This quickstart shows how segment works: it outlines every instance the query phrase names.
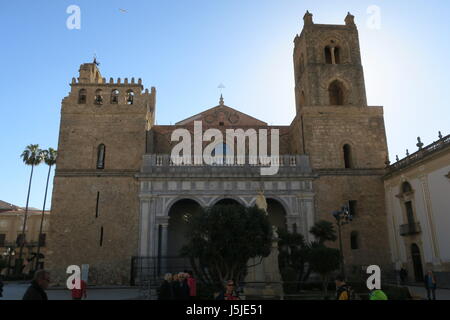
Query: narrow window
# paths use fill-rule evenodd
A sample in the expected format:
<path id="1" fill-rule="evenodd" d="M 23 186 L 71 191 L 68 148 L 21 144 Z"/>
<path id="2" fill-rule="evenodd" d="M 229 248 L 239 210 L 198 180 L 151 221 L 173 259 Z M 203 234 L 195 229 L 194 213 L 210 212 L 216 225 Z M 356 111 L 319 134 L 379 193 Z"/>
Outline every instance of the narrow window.
<path id="1" fill-rule="evenodd" d="M 100 144 L 98 148 L 97 168 L 98 169 L 104 169 L 105 165 L 105 146 L 104 144 Z"/>
<path id="2" fill-rule="evenodd" d="M 353 168 L 353 163 L 352 159 L 351 146 L 347 144 L 346 143 L 343 147 L 344 158 L 344 162 L 345 166 L 346 169 Z"/>
<path id="3" fill-rule="evenodd" d="M 100 192 L 97 192 L 96 208 L 96 218 L 98 218 L 99 214 L 99 200 Z"/>
<path id="4" fill-rule="evenodd" d="M 97 91 L 96 89 L 94 103 L 97 105 L 101 105 L 103 104 L 103 100 L 102 91 L 103 90 L 99 89 Z"/>
<path id="5" fill-rule="evenodd" d="M 6 234 L 0 234 L 0 247 L 4 247 L 5 246 Z"/>
<path id="6" fill-rule="evenodd" d="M 78 100 L 78 104 L 86 104 L 87 98 L 87 93 L 85 89 L 81 89 L 79 92 Z"/>
<path id="7" fill-rule="evenodd" d="M 44 233 L 40 234 L 39 239 L 39 246 L 44 247 L 46 244 L 46 235 L 47 234 Z"/>
<path id="8" fill-rule="evenodd" d="M 358 233 L 356 231 L 352 231 L 354 232 L 351 232 L 350 243 L 351 241 L 351 248 L 352 250 L 356 250 L 359 249 L 358 237 Z"/>
<path id="9" fill-rule="evenodd" d="M 111 94 L 111 104 L 118 104 L 119 100 L 119 91 L 120 90 L 114 89 Z"/>
<path id="10" fill-rule="evenodd" d="M 344 105 L 344 92 L 342 83 L 337 80 L 334 80 L 330 85 L 328 91 L 329 91 L 329 95 L 330 105 Z"/>
<path id="11" fill-rule="evenodd" d="M 350 200 L 349 203 L 349 212 L 353 219 L 357 214 L 356 207 L 357 203 L 358 202 L 354 200 Z"/>
<path id="12" fill-rule="evenodd" d="M 103 243 L 103 238 L 104 232 L 103 227 L 102 225 L 100 232 L 100 247 L 102 247 Z"/>
<path id="13" fill-rule="evenodd" d="M 331 48 L 328 46 L 326 46 L 325 49 L 325 60 L 326 64 L 332 64 L 332 55 Z"/>
<path id="14" fill-rule="evenodd" d="M 134 92 L 132 90 L 128 90 L 127 93 L 127 103 L 128 105 L 132 105 L 134 102 Z"/>
<path id="15" fill-rule="evenodd" d="M 406 202 L 405 203 L 406 212 L 408 224 L 411 226 L 415 224 L 414 214 L 412 204 L 412 202 L 410 201 Z"/>

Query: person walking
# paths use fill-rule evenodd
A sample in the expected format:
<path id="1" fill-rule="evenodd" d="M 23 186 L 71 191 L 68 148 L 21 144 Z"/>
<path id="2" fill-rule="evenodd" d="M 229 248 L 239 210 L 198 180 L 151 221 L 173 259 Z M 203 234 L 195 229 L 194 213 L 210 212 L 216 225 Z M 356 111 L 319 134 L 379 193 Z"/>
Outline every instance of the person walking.
<path id="1" fill-rule="evenodd" d="M 400 275 L 401 284 L 404 285 L 407 279 L 407 276 L 408 274 L 406 269 L 402 267 L 399 273 Z"/>
<path id="2" fill-rule="evenodd" d="M 427 294 L 428 300 L 436 300 L 436 293 L 437 283 L 436 278 L 432 270 L 428 270 L 427 274 L 424 277 L 425 287 L 427 291 Z M 432 297 L 431 299 L 431 295 L 432 293 Z"/>
<path id="3" fill-rule="evenodd" d="M 172 284 L 172 274 L 168 272 L 165 276 L 163 281 L 159 289 L 158 300 L 173 300 L 174 298 L 174 292 Z"/>
<path id="4" fill-rule="evenodd" d="M 179 279 L 180 284 L 179 287 L 179 296 L 181 300 L 189 300 L 190 296 L 190 292 L 187 279 L 187 274 L 185 273 L 179 273 L 178 277 Z"/>
<path id="5" fill-rule="evenodd" d="M 2 279 L 3 277 L 0 273 L 0 298 L 3 297 L 3 290 L 4 284 Z"/>
<path id="6" fill-rule="evenodd" d="M 78 289 L 75 287 L 71 290 L 72 300 L 78 300 L 87 299 L 87 286 L 86 282 L 80 279 L 80 288 Z M 75 278 L 72 282 L 72 284 L 75 284 Z"/>
<path id="7" fill-rule="evenodd" d="M 193 276 L 193 275 L 192 271 L 188 271 L 187 274 L 187 282 L 189 289 L 189 297 L 191 300 L 195 299 L 195 298 L 197 294 L 196 284 L 196 280 Z"/>
<path id="8" fill-rule="evenodd" d="M 225 288 L 216 298 L 216 300 L 240 300 L 239 296 L 235 289 L 235 285 L 233 280 L 228 280 L 226 283 Z"/>
<path id="9" fill-rule="evenodd" d="M 45 291 L 48 287 L 50 282 L 50 275 L 48 271 L 44 270 L 38 270 L 34 275 L 33 280 L 24 295 L 22 300 L 49 300 Z"/>
<path id="10" fill-rule="evenodd" d="M 342 275 L 338 275 L 335 279 L 336 289 L 336 300 L 350 300 L 354 299 L 353 294 L 354 296 L 353 291 L 350 286 L 346 284 L 344 277 Z"/>

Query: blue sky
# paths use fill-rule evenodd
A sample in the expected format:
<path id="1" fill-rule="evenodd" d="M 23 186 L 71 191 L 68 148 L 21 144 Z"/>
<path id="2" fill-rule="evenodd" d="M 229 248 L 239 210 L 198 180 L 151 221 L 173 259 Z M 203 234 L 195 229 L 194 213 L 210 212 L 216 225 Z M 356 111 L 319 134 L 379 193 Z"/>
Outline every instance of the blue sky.
<path id="1" fill-rule="evenodd" d="M 271 124 L 290 124 L 295 112 L 292 52 L 294 35 L 301 32 L 303 15 L 307 9 L 314 14 L 315 23 L 342 24 L 348 11 L 354 14 L 359 31 L 367 94 L 369 105 L 385 106 L 385 121 L 391 160 L 397 155 L 404 157 L 406 149 L 415 152 L 418 135 L 426 145 L 435 141 L 439 130 L 445 135 L 450 133 L 449 77 L 450 71 L 450 1 L 381 1 L 221 0 L 181 0 L 126 1 L 122 0 L 84 1 L 47 0 L 31 1 L 16 0 L 2 3 L 0 14 L 0 33 L 3 45 L 0 53 L 2 98 L 0 103 L 1 131 L 0 145 L 3 155 L 0 159 L 0 199 L 24 207 L 30 169 L 21 163 L 19 156 L 26 145 L 37 142 L 42 147 L 57 147 L 61 100 L 70 90 L 69 83 L 72 77 L 76 77 L 80 63 L 90 62 L 96 52 L 103 77 L 142 78 L 145 86 L 157 88 L 157 124 L 171 124 L 218 104 L 220 90 L 216 87 L 222 82 L 226 87 L 223 91 L 226 104 Z M 47 167 L 42 164 L 36 171 L 29 205 L 42 208 Z M 67 7 L 73 4 L 81 8 L 81 30 L 70 30 L 66 28 Z M 380 30 L 369 28 L 367 8 L 376 4 L 381 10 Z"/>

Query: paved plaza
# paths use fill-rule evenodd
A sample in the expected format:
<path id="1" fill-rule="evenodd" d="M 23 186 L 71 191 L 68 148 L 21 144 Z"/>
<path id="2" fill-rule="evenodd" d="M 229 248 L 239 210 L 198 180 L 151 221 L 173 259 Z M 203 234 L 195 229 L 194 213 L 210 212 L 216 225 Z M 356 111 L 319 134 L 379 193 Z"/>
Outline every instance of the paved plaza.
<path id="1" fill-rule="evenodd" d="M 87 300 L 128 300 L 139 299 L 139 290 L 136 288 L 119 287 L 117 288 L 88 288 L 88 296 Z M 25 283 L 5 283 L 3 294 L 3 298 L 0 298 L 0 300 L 21 300 L 29 284 Z M 47 293 L 49 300 L 71 300 L 71 295 L 69 290 L 65 289 L 49 289 Z"/>

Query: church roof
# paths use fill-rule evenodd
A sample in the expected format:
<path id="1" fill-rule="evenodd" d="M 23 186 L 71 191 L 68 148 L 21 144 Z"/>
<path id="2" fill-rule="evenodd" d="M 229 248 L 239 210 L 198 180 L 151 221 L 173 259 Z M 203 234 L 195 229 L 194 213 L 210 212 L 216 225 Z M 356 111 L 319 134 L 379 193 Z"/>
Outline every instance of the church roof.
<path id="1" fill-rule="evenodd" d="M 212 108 L 206 110 L 202 112 L 176 123 L 176 125 L 186 125 L 192 122 L 197 121 L 202 121 L 209 125 L 220 125 L 218 124 L 229 126 L 239 125 L 244 126 L 265 126 L 269 125 L 265 122 L 248 115 L 235 109 L 225 105 L 221 95 L 220 104 Z"/>

